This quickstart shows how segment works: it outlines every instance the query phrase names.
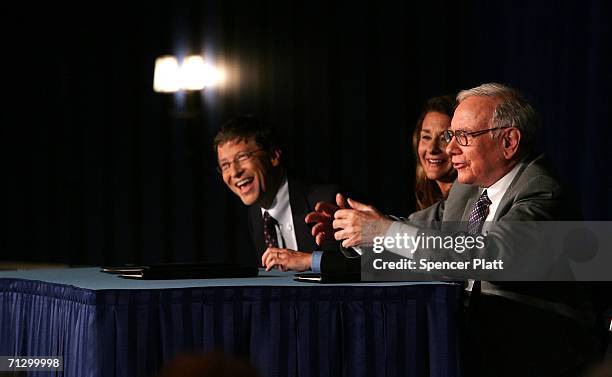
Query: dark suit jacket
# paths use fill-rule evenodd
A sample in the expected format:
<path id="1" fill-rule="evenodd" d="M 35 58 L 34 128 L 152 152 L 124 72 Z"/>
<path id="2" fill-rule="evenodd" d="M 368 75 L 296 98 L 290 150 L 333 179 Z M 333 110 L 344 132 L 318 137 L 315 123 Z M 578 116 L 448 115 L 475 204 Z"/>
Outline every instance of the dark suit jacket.
<path id="1" fill-rule="evenodd" d="M 313 211 L 317 202 L 323 201 L 335 203 L 335 196 L 339 192 L 339 187 L 335 185 L 322 185 L 306 184 L 291 175 L 288 175 L 288 180 L 290 203 L 292 214 L 294 230 L 299 251 L 311 252 L 320 249 L 311 233 L 311 227 L 304 221 L 306 214 Z M 248 210 L 249 214 L 249 232 L 254 246 L 256 255 L 260 259 L 266 249 L 263 233 L 263 221 L 261 213 L 261 208 L 257 206 L 250 206 Z M 329 244 L 328 247 L 336 247 Z"/>

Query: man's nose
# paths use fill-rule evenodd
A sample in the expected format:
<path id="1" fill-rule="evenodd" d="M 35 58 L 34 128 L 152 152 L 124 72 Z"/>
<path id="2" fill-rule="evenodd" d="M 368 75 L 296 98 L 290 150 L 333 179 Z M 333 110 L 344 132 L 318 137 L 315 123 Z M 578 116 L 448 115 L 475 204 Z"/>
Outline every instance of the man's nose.
<path id="1" fill-rule="evenodd" d="M 452 137 L 450 141 L 446 146 L 445 150 L 448 155 L 457 155 L 461 153 L 461 151 L 455 137 Z"/>
<path id="2" fill-rule="evenodd" d="M 234 161 L 233 163 L 232 161 L 231 168 L 232 176 L 235 177 L 239 177 L 244 171 L 244 169 L 242 168 L 240 163 L 236 161 Z"/>

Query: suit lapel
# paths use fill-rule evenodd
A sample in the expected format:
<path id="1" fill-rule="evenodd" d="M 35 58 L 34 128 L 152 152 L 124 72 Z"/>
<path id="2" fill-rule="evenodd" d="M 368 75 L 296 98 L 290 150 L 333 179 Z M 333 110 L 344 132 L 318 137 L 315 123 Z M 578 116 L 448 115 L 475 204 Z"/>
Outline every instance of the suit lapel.
<path id="1" fill-rule="evenodd" d="M 521 188 L 519 183 L 520 179 L 523 174 L 524 170 L 534 161 L 540 158 L 540 155 L 539 157 L 530 162 L 523 162 L 519 168 L 519 170 L 513 180 L 508 187 L 501 200 L 493 220 L 497 222 L 502 215 L 507 213 L 512 205 L 513 205 L 516 194 L 517 188 Z"/>
<path id="2" fill-rule="evenodd" d="M 298 248 L 301 251 L 312 251 L 317 247 L 311 235 L 310 229 L 304 220 L 306 214 L 312 210 L 309 205 L 306 192 L 302 184 L 298 180 L 288 179 L 290 203 L 293 221 L 294 231 Z"/>
<path id="3" fill-rule="evenodd" d="M 479 195 L 479 191 L 478 189 L 474 191 L 476 195 L 471 195 L 468 199 L 464 208 L 464 211 L 461 217 L 462 222 L 463 221 L 468 221 L 471 212 L 474 207 Z"/>
<path id="4" fill-rule="evenodd" d="M 249 207 L 249 215 L 250 221 L 252 228 L 252 238 L 253 236 L 255 250 L 258 256 L 261 257 L 266 249 L 263 232 L 263 220 L 261 214 L 261 210 L 259 206 L 254 205 Z"/>
<path id="5" fill-rule="evenodd" d="M 475 186 L 463 184 L 455 182 L 452 188 L 448 198 L 445 203 L 445 207 L 443 217 L 443 221 L 449 222 L 466 221 L 469 217 L 469 215 L 478 197 L 479 192 L 479 188 Z"/>

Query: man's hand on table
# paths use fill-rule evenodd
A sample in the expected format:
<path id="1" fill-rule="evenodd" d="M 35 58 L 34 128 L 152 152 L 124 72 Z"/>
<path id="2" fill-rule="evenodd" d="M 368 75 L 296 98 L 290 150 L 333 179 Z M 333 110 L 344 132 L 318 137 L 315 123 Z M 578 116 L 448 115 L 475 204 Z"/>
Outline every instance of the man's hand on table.
<path id="1" fill-rule="evenodd" d="M 262 256 L 262 265 L 268 271 L 275 267 L 282 271 L 287 271 L 291 270 L 301 272 L 311 269 L 312 257 L 310 253 L 301 252 L 288 249 L 269 247 Z"/>

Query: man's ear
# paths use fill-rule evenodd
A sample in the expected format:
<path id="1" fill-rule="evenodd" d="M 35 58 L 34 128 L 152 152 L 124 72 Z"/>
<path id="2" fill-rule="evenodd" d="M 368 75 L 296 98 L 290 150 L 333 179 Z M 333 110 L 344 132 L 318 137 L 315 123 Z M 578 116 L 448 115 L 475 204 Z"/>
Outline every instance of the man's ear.
<path id="1" fill-rule="evenodd" d="M 281 161 L 281 157 L 282 151 L 278 148 L 274 147 L 270 150 L 269 155 L 270 161 L 273 167 L 276 167 L 280 166 Z"/>
<path id="2" fill-rule="evenodd" d="M 519 129 L 513 127 L 505 130 L 504 134 L 502 136 L 502 146 L 505 160 L 509 160 L 516 157 L 521 138 L 521 133 Z"/>

